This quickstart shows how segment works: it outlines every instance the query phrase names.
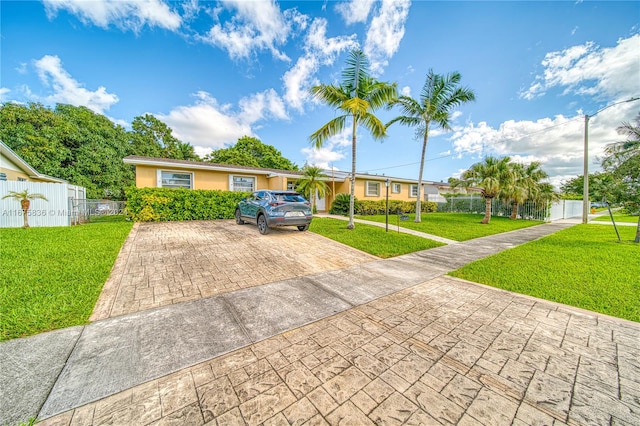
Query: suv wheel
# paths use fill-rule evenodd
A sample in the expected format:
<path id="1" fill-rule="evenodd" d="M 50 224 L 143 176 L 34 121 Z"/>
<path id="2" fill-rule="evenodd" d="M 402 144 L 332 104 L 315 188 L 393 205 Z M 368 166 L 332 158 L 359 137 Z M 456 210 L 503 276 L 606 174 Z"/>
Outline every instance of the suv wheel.
<path id="1" fill-rule="evenodd" d="M 307 224 L 308 225 L 303 225 L 297 226 L 298 230 L 302 232 L 303 232 L 309 229 L 309 225 Z"/>
<path id="2" fill-rule="evenodd" d="M 269 233 L 269 229 L 266 218 L 264 214 L 260 214 L 257 219 L 257 225 L 258 229 L 261 234 L 265 235 Z"/>
<path id="3" fill-rule="evenodd" d="M 242 221 L 241 214 L 241 213 L 239 209 L 236 209 L 235 214 L 235 218 L 236 222 L 238 225 L 242 225 L 245 223 L 243 219 Z"/>

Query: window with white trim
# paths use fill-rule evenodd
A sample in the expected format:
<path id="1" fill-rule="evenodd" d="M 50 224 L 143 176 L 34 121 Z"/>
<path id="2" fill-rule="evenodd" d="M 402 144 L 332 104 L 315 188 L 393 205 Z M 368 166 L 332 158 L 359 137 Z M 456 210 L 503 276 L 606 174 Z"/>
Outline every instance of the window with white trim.
<path id="1" fill-rule="evenodd" d="M 366 183 L 366 190 L 365 195 L 368 196 L 379 196 L 380 194 L 380 182 L 368 181 Z"/>
<path id="2" fill-rule="evenodd" d="M 295 191 L 296 189 L 296 181 L 287 181 L 287 190 L 291 191 Z"/>
<path id="3" fill-rule="evenodd" d="M 392 183 L 392 193 L 401 193 L 402 189 L 402 185 L 399 183 Z"/>
<path id="4" fill-rule="evenodd" d="M 256 178 L 250 176 L 230 175 L 230 190 L 237 192 L 251 192 L 255 191 L 255 186 Z"/>
<path id="5" fill-rule="evenodd" d="M 193 188 L 193 177 L 192 173 L 175 171 L 159 171 L 159 187 L 166 188 L 185 188 L 189 189 Z"/>
<path id="6" fill-rule="evenodd" d="M 410 197 L 417 198 L 418 192 L 418 185 L 416 184 L 411 184 L 410 187 Z"/>

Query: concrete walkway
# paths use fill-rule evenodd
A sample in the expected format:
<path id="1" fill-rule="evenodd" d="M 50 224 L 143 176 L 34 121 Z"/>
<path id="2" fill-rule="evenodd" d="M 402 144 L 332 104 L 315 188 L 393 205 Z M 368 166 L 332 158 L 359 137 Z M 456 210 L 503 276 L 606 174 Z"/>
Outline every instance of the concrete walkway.
<path id="1" fill-rule="evenodd" d="M 214 296 L 101 320 L 88 325 L 0 343 L 2 405 L 0 423 L 12 423 L 37 414 L 43 425 L 164 424 L 535 424 L 640 424 L 640 325 L 455 279 L 444 274 L 467 263 L 566 228 L 572 223 L 553 223 L 336 270 L 302 276 Z"/>

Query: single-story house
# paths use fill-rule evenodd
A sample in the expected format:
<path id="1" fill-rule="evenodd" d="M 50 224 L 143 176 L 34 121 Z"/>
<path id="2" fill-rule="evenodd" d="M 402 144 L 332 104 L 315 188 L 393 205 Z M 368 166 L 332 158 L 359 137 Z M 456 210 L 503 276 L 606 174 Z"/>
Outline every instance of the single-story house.
<path id="1" fill-rule="evenodd" d="M 84 187 L 72 185 L 65 180 L 53 177 L 40 173 L 36 170 L 4 143 L 0 140 L 0 227 L 19 227 L 23 225 L 22 210 L 19 203 L 13 198 L 1 199 L 11 192 L 21 192 L 25 190 L 32 194 L 36 193 L 44 195 L 48 200 L 34 199 L 29 210 L 29 220 L 30 226 L 67 226 L 74 222 L 75 214 L 72 200 L 84 200 L 86 192 Z"/>
<path id="2" fill-rule="evenodd" d="M 134 156 L 129 156 L 122 159 L 125 163 L 134 165 L 136 170 L 136 184 L 138 188 L 155 187 L 239 191 L 251 192 L 260 189 L 283 190 L 293 190 L 298 180 L 303 177 L 303 172 L 230 165 L 205 162 Z M 389 200 L 415 201 L 418 193 L 418 180 L 377 175 L 357 173 L 355 184 L 355 196 L 360 200 L 386 200 L 386 183 L 389 182 Z M 320 212 L 328 210 L 336 194 L 341 193 L 350 193 L 350 172 L 331 170 L 325 170 L 325 180 L 331 191 L 324 197 L 317 200 L 317 208 Z M 441 194 L 453 191 L 448 184 L 441 182 L 422 181 L 424 199 L 435 201 L 445 200 Z"/>

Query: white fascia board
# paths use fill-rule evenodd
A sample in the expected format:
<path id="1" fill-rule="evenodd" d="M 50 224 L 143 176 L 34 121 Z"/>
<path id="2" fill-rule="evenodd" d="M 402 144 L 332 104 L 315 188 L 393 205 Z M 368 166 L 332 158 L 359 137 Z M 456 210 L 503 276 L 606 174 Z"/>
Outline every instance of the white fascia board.
<path id="1" fill-rule="evenodd" d="M 236 168 L 232 166 L 228 167 L 224 167 L 212 165 L 176 163 L 175 162 L 154 160 L 132 159 L 123 158 L 123 162 L 127 164 L 152 166 L 177 169 L 200 170 L 210 170 L 228 172 L 243 174 L 257 174 L 268 175 L 273 174 L 273 171 L 262 170 L 258 168 L 254 169 Z"/>

